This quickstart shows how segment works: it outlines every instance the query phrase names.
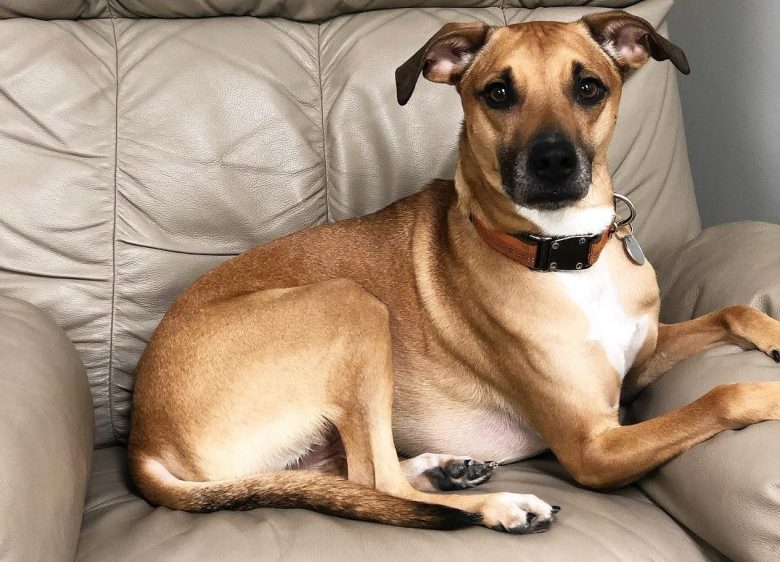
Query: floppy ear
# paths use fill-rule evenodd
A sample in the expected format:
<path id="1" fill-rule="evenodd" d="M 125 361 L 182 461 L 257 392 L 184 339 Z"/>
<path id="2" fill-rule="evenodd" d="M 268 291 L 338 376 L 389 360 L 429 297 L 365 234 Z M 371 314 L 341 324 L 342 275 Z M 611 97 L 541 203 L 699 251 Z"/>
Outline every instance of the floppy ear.
<path id="1" fill-rule="evenodd" d="M 400 105 L 405 105 L 413 93 L 418 77 L 422 73 L 426 79 L 441 83 L 455 84 L 473 60 L 476 54 L 486 41 L 490 27 L 483 23 L 448 23 L 441 28 L 425 45 L 395 71 L 397 98 Z"/>
<path id="2" fill-rule="evenodd" d="M 684 51 L 656 32 L 652 25 L 644 19 L 620 10 L 614 10 L 582 17 L 582 21 L 589 29 L 594 40 L 600 44 L 603 50 L 613 58 L 624 73 L 640 67 L 651 57 L 659 61 L 670 60 L 679 71 L 686 75 L 691 72 Z"/>

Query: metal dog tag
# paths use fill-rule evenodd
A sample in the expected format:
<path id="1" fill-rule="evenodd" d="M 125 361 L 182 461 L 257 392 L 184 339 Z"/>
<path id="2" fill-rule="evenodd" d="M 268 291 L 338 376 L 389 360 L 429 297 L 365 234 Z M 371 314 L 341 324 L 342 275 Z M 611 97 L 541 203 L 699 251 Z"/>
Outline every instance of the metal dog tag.
<path id="1" fill-rule="evenodd" d="M 633 221 L 636 217 L 636 211 L 632 202 L 625 196 L 616 193 L 613 194 L 616 217 L 616 221 L 613 228 L 619 230 L 624 227 L 629 231 L 622 237 L 619 232 L 616 236 L 623 242 L 624 249 L 630 260 L 637 265 L 643 265 L 646 260 L 645 255 L 638 242 L 633 235 L 634 230 L 632 225 Z M 628 208 L 630 213 L 628 218 L 618 220 L 617 213 L 617 202 L 623 202 Z"/>
<path id="2" fill-rule="evenodd" d="M 645 262 L 645 255 L 640 245 L 635 237 L 631 233 L 622 239 L 625 250 L 629 258 L 637 265 L 643 265 Z"/>

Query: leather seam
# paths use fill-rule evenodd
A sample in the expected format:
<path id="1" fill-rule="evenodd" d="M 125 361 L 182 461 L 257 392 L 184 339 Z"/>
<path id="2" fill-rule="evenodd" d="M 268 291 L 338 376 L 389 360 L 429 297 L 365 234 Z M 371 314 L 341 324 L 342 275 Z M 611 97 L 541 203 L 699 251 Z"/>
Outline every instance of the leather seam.
<path id="1" fill-rule="evenodd" d="M 115 422 L 113 391 L 113 365 L 116 294 L 116 253 L 117 231 L 117 201 L 118 197 L 117 190 L 118 160 L 118 114 L 119 92 L 119 74 L 118 45 L 114 15 L 109 0 L 107 6 L 109 11 L 114 40 L 115 56 L 115 131 L 114 180 L 113 215 L 112 240 L 112 279 L 109 345 L 108 376 L 108 394 L 109 420 L 112 436 L 115 442 L 118 441 Z"/>
<path id="2" fill-rule="evenodd" d="M 330 222 L 328 179 L 327 144 L 326 133 L 324 121 L 324 102 L 321 57 L 321 33 L 322 23 L 317 24 L 317 52 L 318 80 L 320 99 L 321 127 L 322 141 L 322 152 L 324 172 L 324 187 L 325 209 L 325 216 L 326 222 Z"/>
<path id="3" fill-rule="evenodd" d="M 505 10 L 506 6 L 506 0 L 501 0 L 500 7 L 502 14 L 504 22 L 504 25 L 507 27 L 508 23 Z"/>

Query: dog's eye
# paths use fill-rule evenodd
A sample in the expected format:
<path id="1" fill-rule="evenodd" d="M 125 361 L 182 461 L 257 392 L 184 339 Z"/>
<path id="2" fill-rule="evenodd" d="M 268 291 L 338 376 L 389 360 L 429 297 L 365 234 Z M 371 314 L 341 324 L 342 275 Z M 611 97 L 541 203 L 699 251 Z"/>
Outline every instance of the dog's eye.
<path id="1" fill-rule="evenodd" d="M 597 79 L 588 77 L 581 79 L 576 89 L 577 98 L 583 103 L 588 105 L 592 105 L 597 103 L 603 99 L 606 93 L 606 89 L 602 83 Z"/>
<path id="2" fill-rule="evenodd" d="M 497 82 L 487 86 L 483 92 L 483 96 L 488 106 L 495 109 L 503 109 L 509 107 L 512 103 L 512 93 L 510 87 L 503 82 Z"/>

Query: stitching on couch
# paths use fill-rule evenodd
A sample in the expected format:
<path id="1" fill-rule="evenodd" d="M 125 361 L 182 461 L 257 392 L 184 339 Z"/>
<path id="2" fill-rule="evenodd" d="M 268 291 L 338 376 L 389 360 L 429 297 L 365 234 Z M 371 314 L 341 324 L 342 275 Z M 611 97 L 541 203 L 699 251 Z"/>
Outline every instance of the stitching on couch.
<path id="1" fill-rule="evenodd" d="M 240 255 L 240 252 L 203 252 L 166 248 L 158 246 L 119 239 L 117 237 L 117 242 L 128 246 L 149 249 L 156 251 L 184 255 L 206 256 L 227 257 Z"/>
<path id="2" fill-rule="evenodd" d="M 110 2 L 106 2 L 109 11 L 114 39 L 115 55 L 115 134 L 114 183 L 113 216 L 112 243 L 112 279 L 109 345 L 108 376 L 108 399 L 110 428 L 114 441 L 118 440 L 115 423 L 113 392 L 113 365 L 116 289 L 116 251 L 117 229 L 117 196 L 118 150 L 118 117 L 119 83 L 118 45 L 115 21 Z"/>
<path id="3" fill-rule="evenodd" d="M 504 25 L 507 27 L 508 23 L 505 10 L 506 6 L 506 0 L 501 0 L 500 7 L 502 14 L 504 22 Z"/>
<path id="4" fill-rule="evenodd" d="M 326 133 L 324 121 L 324 101 L 322 75 L 321 52 L 321 32 L 322 24 L 317 24 L 317 54 L 318 76 L 320 99 L 321 121 L 321 127 L 323 154 L 324 176 L 325 216 L 326 222 L 330 222 L 328 179 L 327 146 Z"/>

